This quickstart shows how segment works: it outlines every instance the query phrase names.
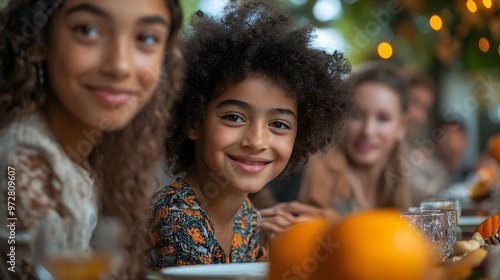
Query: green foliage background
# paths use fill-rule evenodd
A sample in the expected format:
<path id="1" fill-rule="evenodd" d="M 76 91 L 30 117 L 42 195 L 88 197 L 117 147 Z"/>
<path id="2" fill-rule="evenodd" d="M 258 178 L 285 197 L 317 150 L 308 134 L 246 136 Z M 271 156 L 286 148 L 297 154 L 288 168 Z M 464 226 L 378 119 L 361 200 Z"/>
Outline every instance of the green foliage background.
<path id="1" fill-rule="evenodd" d="M 497 72 L 500 65 L 500 55 L 498 51 L 500 40 L 492 36 L 489 26 L 497 20 L 500 28 L 500 1 L 494 0 L 492 9 L 483 8 L 482 0 L 475 0 L 479 11 L 472 15 L 466 8 L 466 0 L 363 0 L 330 0 L 341 1 L 343 10 L 342 16 L 335 20 L 324 22 L 317 20 L 313 12 L 313 7 L 320 0 L 308 0 L 304 5 L 296 5 L 290 0 L 277 0 L 278 4 L 292 13 L 295 17 L 321 28 L 332 28 L 340 31 L 351 46 L 350 57 L 354 65 L 369 59 L 378 58 L 376 50 L 378 44 L 382 41 L 388 41 L 393 47 L 394 52 L 391 60 L 400 65 L 414 65 L 426 69 L 434 67 L 446 68 L 458 64 L 466 70 L 489 70 Z M 195 12 L 203 1 L 214 1 L 212 0 L 182 0 L 186 20 Z M 375 26 L 374 22 L 381 31 L 375 36 L 369 36 L 369 42 L 360 46 L 356 36 L 362 33 L 366 33 L 366 29 Z M 392 5 L 401 8 L 400 12 L 391 14 L 387 25 L 379 23 L 374 15 L 387 13 Z M 431 30 L 428 20 L 431 16 L 437 14 L 443 19 L 444 28 L 439 31 Z M 484 54 L 478 47 L 479 38 L 484 36 L 490 40 L 490 50 Z M 482 23 L 471 26 L 464 36 L 460 30 L 460 26 L 474 19 L 484 19 Z M 446 37 L 450 37 L 458 45 L 456 50 L 452 52 L 452 42 L 447 42 Z M 442 50 L 450 49 L 450 54 Z M 441 48 L 441 53 L 436 49 Z"/>
<path id="2" fill-rule="evenodd" d="M 494 6 L 490 9 L 484 9 L 483 0 L 335 0 L 328 1 L 340 1 L 343 9 L 341 16 L 337 19 L 326 22 L 318 21 L 313 12 L 313 8 L 319 0 L 307 0 L 301 5 L 294 4 L 298 0 L 274 0 L 281 6 L 289 11 L 297 18 L 303 22 L 307 22 L 317 27 L 335 29 L 341 33 L 350 46 L 349 57 L 354 65 L 370 59 L 378 58 L 376 47 L 382 41 L 388 41 L 393 47 L 394 53 L 390 60 L 402 66 L 414 65 L 424 69 L 439 68 L 445 68 L 458 64 L 466 70 L 476 70 L 491 71 L 498 74 L 500 69 L 500 36 L 492 33 L 494 23 L 500 31 L 500 0 L 492 0 Z M 191 15 L 198 10 L 201 4 L 210 5 L 219 3 L 223 0 L 180 0 L 184 13 L 185 22 L 188 22 Z M 402 8 L 401 12 L 390 14 L 389 24 L 382 24 L 376 20 L 375 14 L 387 13 L 389 5 L 398 5 Z M 435 31 L 430 28 L 428 20 L 435 13 L 443 18 L 444 28 L 440 31 Z M 381 29 L 377 36 L 368 36 L 367 43 L 359 44 L 359 39 L 366 30 L 375 27 Z M 478 49 L 478 39 L 484 36 L 490 40 L 490 49 L 485 54 Z M 466 10 L 466 1 L 475 1 L 478 7 L 478 12 L 473 14 Z M 465 35 L 460 32 L 460 25 L 476 20 Z M 452 50 L 452 43 L 445 41 L 447 37 L 454 39 L 456 50 Z M 447 59 L 442 58 L 446 56 L 453 55 Z M 0 0 L 1 5 L 7 0 Z M 449 49 L 449 53 L 443 51 Z M 441 52 L 437 51 L 440 47 Z"/>

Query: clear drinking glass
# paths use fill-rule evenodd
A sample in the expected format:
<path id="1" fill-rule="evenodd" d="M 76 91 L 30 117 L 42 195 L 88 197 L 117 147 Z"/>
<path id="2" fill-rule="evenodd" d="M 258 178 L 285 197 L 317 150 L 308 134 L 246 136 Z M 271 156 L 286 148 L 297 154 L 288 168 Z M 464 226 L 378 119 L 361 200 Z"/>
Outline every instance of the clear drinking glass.
<path id="1" fill-rule="evenodd" d="M 435 248 L 438 257 L 437 260 L 441 261 L 445 259 L 449 256 L 447 243 L 449 226 L 446 212 L 439 210 L 413 209 L 402 214 L 402 217 L 408 221 L 410 225 L 418 229 L 432 244 Z"/>
<path id="2" fill-rule="evenodd" d="M 121 243 L 122 226 L 116 218 L 105 217 L 100 218 L 92 237 L 91 244 L 91 251 L 84 254 L 76 254 L 73 252 L 62 252 L 59 250 L 53 250 L 49 244 L 51 242 L 38 244 L 37 257 L 39 260 L 38 274 L 41 279 L 50 279 L 48 273 L 56 280 L 60 280 L 73 279 L 71 280 L 112 279 L 111 275 L 118 269 L 121 264 L 122 248 Z M 44 276 L 41 277 L 42 272 Z"/>
<path id="3" fill-rule="evenodd" d="M 456 210 L 452 210 L 448 209 L 449 210 L 431 209 L 426 209 L 422 207 L 410 207 L 407 212 L 424 211 L 432 211 L 445 212 L 447 227 L 446 238 L 445 236 L 446 243 L 445 258 L 449 257 L 452 254 L 454 245 L 457 240 L 457 235 L 456 228 L 457 230 L 456 217 Z"/>
<path id="4" fill-rule="evenodd" d="M 461 239 L 461 230 L 458 226 L 458 222 L 460 217 L 461 211 L 461 205 L 458 199 L 442 198 L 432 198 L 424 201 L 420 203 L 420 208 L 427 209 L 454 210 L 455 216 L 455 221 L 454 226 L 450 229 L 455 232 L 455 238 L 454 242 Z"/>
<path id="5" fill-rule="evenodd" d="M 434 197 L 436 198 L 431 198 L 425 199 L 422 203 L 421 201 L 421 206 L 425 204 L 434 205 L 432 206 L 439 207 L 439 209 L 453 208 L 458 211 L 457 212 L 457 222 L 460 217 L 461 213 L 461 204 L 459 199 L 444 197 Z M 450 205 L 452 204 L 453 206 Z"/>

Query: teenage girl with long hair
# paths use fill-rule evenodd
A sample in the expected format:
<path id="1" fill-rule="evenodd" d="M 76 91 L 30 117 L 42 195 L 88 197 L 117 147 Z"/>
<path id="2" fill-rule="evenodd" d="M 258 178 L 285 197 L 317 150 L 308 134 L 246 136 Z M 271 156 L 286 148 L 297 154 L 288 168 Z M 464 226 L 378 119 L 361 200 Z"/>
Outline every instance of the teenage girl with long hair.
<path id="1" fill-rule="evenodd" d="M 2 254 L 1 279 L 34 277 L 33 260 L 32 256 L 39 241 L 40 228 L 47 228 L 45 246 L 54 252 L 84 254 L 90 250 L 89 240 L 100 216 L 115 216 L 126 230 L 123 239 L 125 254 L 120 279 L 139 274 L 144 268 L 142 247 L 145 204 L 156 175 L 156 167 L 162 153 L 162 141 L 169 108 L 180 82 L 180 53 L 175 39 L 182 22 L 182 14 L 178 0 L 82 0 L 62 1 L 11 0 L 6 2 L 0 13 L 2 24 L 0 28 L 0 162 L 0 213 L 3 222 L 0 231 L 2 253 L 16 246 L 15 269 L 8 269 L 6 254 Z M 15 228 L 16 237 L 15 244 L 9 243 L 10 232 L 5 225 L 6 217 L 17 218 Z M 9 202 L 15 203 L 15 210 L 7 207 Z"/>

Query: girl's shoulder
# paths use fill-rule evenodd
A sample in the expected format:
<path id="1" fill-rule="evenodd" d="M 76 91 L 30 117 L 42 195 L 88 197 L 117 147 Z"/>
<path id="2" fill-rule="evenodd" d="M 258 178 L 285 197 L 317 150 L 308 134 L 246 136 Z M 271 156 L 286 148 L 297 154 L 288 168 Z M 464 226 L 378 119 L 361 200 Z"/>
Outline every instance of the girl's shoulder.
<path id="1" fill-rule="evenodd" d="M 0 135 L 2 136 L 7 135 L 20 135 L 20 131 L 24 133 L 29 132 L 37 134 L 46 134 L 47 132 L 48 126 L 42 118 L 38 112 L 34 112 L 27 115 L 21 116 L 15 119 L 0 130 Z"/>
<path id="2" fill-rule="evenodd" d="M 11 123 L 0 131 L 0 141 L 2 144 L 0 147 L 0 157 L 4 162 L 21 150 L 39 151 L 40 156 L 45 156 L 59 154 L 62 152 L 47 126 L 38 114 L 35 113 L 16 120 Z"/>
<path id="3" fill-rule="evenodd" d="M 209 221 L 208 217 L 202 209 L 200 204 L 190 186 L 186 183 L 182 181 L 176 181 L 160 190 L 154 194 L 151 200 L 150 205 L 147 211 L 147 228 L 158 228 L 158 225 L 165 225 L 175 233 L 184 227 L 198 230 L 203 236 L 207 236 L 208 232 L 212 232 L 212 226 Z"/>
<path id="4" fill-rule="evenodd" d="M 175 209 L 180 209 L 199 208 L 199 204 L 196 198 L 196 195 L 190 186 L 186 183 L 180 180 L 166 186 L 160 190 L 153 194 L 151 201 L 151 205 L 153 209 L 158 209 L 166 207 L 172 207 Z"/>
<path id="5" fill-rule="evenodd" d="M 253 204 L 249 197 L 247 197 L 243 202 L 241 209 L 244 211 L 251 213 L 259 213 L 257 209 Z"/>
<path id="6" fill-rule="evenodd" d="M 68 243 L 56 245 L 62 247 L 81 248 L 82 240 L 89 240 L 91 233 L 90 229 L 95 227 L 95 218 L 97 214 L 97 198 L 94 180 L 88 170 L 72 162 L 55 140 L 44 122 L 36 113 L 14 121 L 0 131 L 0 170 L 4 173 L 0 177 L 0 194 L 11 190 L 8 186 L 15 186 L 14 190 L 17 215 L 20 220 L 18 230 L 25 230 L 34 228 L 46 219 L 51 219 L 52 224 L 51 231 L 70 236 L 63 240 L 71 240 L 72 244 Z M 85 229 L 78 232 L 79 237 L 75 239 L 71 236 L 77 231 L 67 231 L 64 226 L 71 222 L 72 226 Z M 0 206 L 0 213 L 5 213 L 7 204 Z M 27 234 L 26 241 L 34 236 Z M 7 171 L 12 171 L 7 177 Z M 58 209 L 65 209 L 61 213 Z"/>
<path id="7" fill-rule="evenodd" d="M 45 169 L 44 174 L 48 171 L 52 172 L 55 178 L 59 179 L 64 185 L 76 180 L 78 184 L 94 185 L 94 180 L 91 173 L 90 167 L 85 168 L 74 163 L 71 160 L 55 139 L 47 125 L 37 112 L 16 120 L 11 123 L 0 131 L 0 162 L 0 166 L 7 165 L 13 168 L 27 166 L 30 173 L 34 173 L 38 170 Z"/>

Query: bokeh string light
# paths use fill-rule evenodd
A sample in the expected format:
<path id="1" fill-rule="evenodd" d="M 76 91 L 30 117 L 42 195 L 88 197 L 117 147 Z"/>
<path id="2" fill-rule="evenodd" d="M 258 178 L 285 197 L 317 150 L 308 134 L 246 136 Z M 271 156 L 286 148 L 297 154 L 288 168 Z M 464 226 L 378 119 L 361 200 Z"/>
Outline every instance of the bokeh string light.
<path id="1" fill-rule="evenodd" d="M 485 37 L 481 37 L 483 38 L 480 38 L 479 43 L 478 42 L 479 47 L 482 52 L 487 52 L 489 50 L 490 46 L 488 39 L 485 38 Z"/>
<path id="2" fill-rule="evenodd" d="M 431 28 L 437 31 L 441 29 L 443 24 L 442 19 L 437 15 L 433 15 L 430 19 L 429 23 L 430 23 Z"/>
<path id="3" fill-rule="evenodd" d="M 388 59 L 392 56 L 393 52 L 393 49 L 391 45 L 387 42 L 381 42 L 378 46 L 377 50 L 380 57 L 384 59 Z"/>
<path id="4" fill-rule="evenodd" d="M 475 13 L 477 11 L 477 7 L 476 3 L 472 0 L 467 0 L 466 5 L 469 11 L 473 13 Z"/>
<path id="5" fill-rule="evenodd" d="M 500 0 L 461 0 L 443 1 L 425 0 L 419 1 L 411 0 L 389 1 L 352 1 L 342 0 L 343 15 L 329 24 L 329 26 L 339 28 L 351 49 L 351 54 L 354 59 L 354 65 L 368 59 L 381 58 L 383 54 L 380 49 L 380 42 L 387 42 L 392 48 L 392 53 L 389 59 L 404 65 L 418 65 L 425 68 L 432 67 L 450 67 L 454 65 L 462 65 L 464 70 L 496 70 L 500 64 L 500 55 L 497 50 L 500 43 Z"/>

